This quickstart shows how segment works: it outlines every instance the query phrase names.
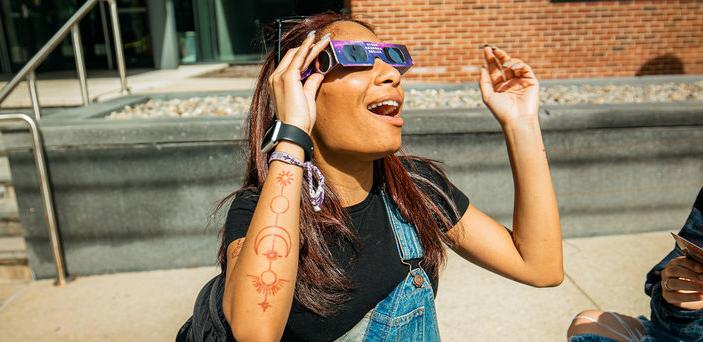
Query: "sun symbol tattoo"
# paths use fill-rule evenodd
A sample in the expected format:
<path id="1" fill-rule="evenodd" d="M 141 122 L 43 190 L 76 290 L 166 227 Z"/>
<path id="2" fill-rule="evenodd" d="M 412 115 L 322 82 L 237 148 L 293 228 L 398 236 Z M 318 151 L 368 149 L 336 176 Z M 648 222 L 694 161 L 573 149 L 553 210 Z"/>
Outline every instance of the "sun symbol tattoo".
<path id="1" fill-rule="evenodd" d="M 284 283 L 289 281 L 281 279 L 271 270 L 269 269 L 263 272 L 262 272 L 260 276 L 247 275 L 252 279 L 252 283 L 255 288 L 257 292 L 264 295 L 264 300 L 258 304 L 264 312 L 271 306 L 268 301 L 268 295 L 275 295 L 282 287 Z"/>
<path id="2" fill-rule="evenodd" d="M 287 170 L 285 170 L 280 172 L 276 179 L 280 185 L 281 184 L 284 187 L 291 184 L 293 180 L 293 176 L 291 172 Z"/>
<path id="3" fill-rule="evenodd" d="M 291 250 L 291 237 L 289 232 L 285 228 L 278 225 L 278 219 L 281 214 L 287 212 L 290 204 L 283 191 L 286 186 L 291 184 L 294 176 L 289 170 L 282 170 L 275 179 L 281 186 L 281 193 L 271 199 L 270 207 L 271 211 L 276 216 L 274 225 L 265 227 L 258 232 L 254 241 L 254 249 L 256 254 L 265 257 L 268 262 L 268 267 L 258 275 L 247 274 L 251 278 L 251 282 L 256 291 L 264 296 L 263 301 L 259 302 L 258 304 L 264 312 L 272 306 L 268 300 L 270 296 L 276 295 L 289 280 L 281 279 L 272 267 L 274 262 L 289 255 Z"/>

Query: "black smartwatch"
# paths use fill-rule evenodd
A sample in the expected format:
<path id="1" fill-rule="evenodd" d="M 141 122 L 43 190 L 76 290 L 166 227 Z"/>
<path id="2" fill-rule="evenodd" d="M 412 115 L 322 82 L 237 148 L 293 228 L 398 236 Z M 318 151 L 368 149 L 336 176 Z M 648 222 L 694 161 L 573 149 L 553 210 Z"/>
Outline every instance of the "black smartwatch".
<path id="1" fill-rule="evenodd" d="M 266 153 L 273 149 L 277 145 L 279 141 L 283 140 L 291 142 L 301 147 L 304 151 L 305 161 L 309 161 L 312 160 L 313 143 L 308 134 L 301 129 L 293 125 L 285 124 L 278 120 L 276 120 L 273 126 L 267 130 L 264 136 L 261 148 L 262 152 Z"/>

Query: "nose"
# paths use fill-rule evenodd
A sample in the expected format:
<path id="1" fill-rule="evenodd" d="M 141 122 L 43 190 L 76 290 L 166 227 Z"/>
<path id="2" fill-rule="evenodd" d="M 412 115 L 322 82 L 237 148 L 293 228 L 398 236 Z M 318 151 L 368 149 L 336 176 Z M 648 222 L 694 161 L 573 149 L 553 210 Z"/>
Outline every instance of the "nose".
<path id="1" fill-rule="evenodd" d="M 394 67 L 381 60 L 380 58 L 376 58 L 374 62 L 373 69 L 376 75 L 374 80 L 376 85 L 381 85 L 385 83 L 390 84 L 394 87 L 400 83 L 401 73 Z"/>

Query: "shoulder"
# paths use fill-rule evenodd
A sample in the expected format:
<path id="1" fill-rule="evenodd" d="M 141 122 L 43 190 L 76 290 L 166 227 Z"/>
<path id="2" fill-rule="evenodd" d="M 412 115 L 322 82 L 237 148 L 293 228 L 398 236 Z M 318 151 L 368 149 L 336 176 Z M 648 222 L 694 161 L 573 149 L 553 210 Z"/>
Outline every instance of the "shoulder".
<path id="1" fill-rule="evenodd" d="M 401 158 L 402 163 L 410 174 L 417 187 L 423 192 L 429 195 L 434 203 L 438 204 L 453 224 L 458 222 L 468 207 L 470 202 L 468 196 L 454 185 L 449 179 L 447 175 L 438 162 L 430 159 L 412 156 L 406 156 Z"/>
<path id="2" fill-rule="evenodd" d="M 226 245 L 237 239 L 245 236 L 252 219 L 259 197 L 259 189 L 253 188 L 244 188 L 239 190 L 233 194 L 233 198 L 226 216 L 224 227 L 224 241 Z"/>
<path id="3" fill-rule="evenodd" d="M 233 197 L 228 213 L 244 210 L 244 211 L 249 210 L 253 211 L 258 201 L 259 195 L 259 190 L 254 187 L 247 187 L 239 190 L 234 193 Z"/>
<path id="4" fill-rule="evenodd" d="M 423 191 L 427 191 L 432 188 L 436 187 L 443 191 L 450 191 L 451 182 L 449 180 L 444 170 L 440 167 L 440 163 L 434 160 L 413 156 L 405 156 L 401 160 L 405 168 L 410 174 L 414 181 Z"/>

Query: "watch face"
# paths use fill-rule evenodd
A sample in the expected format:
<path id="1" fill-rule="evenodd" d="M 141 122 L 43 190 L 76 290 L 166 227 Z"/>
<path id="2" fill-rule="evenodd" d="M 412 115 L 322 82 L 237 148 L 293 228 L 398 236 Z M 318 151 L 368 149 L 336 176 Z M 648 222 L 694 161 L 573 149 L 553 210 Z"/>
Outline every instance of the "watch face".
<path id="1" fill-rule="evenodd" d="M 276 120 L 274 124 L 265 134 L 262 143 L 262 152 L 266 153 L 275 147 L 278 141 L 278 135 L 280 131 L 281 125 L 281 121 Z"/>

